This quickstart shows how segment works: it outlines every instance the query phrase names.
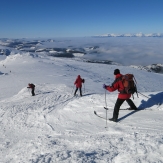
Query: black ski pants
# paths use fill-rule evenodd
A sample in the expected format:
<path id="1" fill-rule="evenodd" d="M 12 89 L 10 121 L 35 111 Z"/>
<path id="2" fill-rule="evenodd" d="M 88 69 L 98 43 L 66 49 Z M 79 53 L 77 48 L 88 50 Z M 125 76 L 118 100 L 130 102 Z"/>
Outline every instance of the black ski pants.
<path id="1" fill-rule="evenodd" d="M 35 96 L 34 90 L 36 89 L 32 88 L 32 92 L 31 90 L 32 96 Z"/>
<path id="2" fill-rule="evenodd" d="M 119 111 L 120 108 L 124 101 L 126 101 L 130 107 L 131 108 L 134 110 L 137 110 L 137 108 L 131 99 L 120 99 L 118 97 L 114 107 L 113 117 L 114 119 L 118 119 Z"/>
<path id="3" fill-rule="evenodd" d="M 82 90 L 80 86 L 79 88 L 80 92 L 80 96 L 82 96 Z M 77 91 L 78 91 L 78 88 L 77 86 L 74 94 L 75 96 Z"/>

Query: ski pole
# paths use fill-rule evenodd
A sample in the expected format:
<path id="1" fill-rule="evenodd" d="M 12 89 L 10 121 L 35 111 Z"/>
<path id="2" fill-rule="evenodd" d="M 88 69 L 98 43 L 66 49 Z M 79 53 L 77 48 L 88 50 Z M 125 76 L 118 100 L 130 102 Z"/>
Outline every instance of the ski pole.
<path id="1" fill-rule="evenodd" d="M 73 85 L 72 93 L 73 93 L 75 85 L 74 87 Z"/>
<path id="2" fill-rule="evenodd" d="M 106 127 L 104 128 L 107 128 L 107 112 L 108 108 L 107 108 L 106 95 L 106 88 L 105 91 L 105 104 L 106 108 L 104 107 L 106 110 Z"/>
<path id="3" fill-rule="evenodd" d="M 84 88 L 84 94 L 85 92 L 85 84 L 83 82 Z"/>
<path id="4" fill-rule="evenodd" d="M 158 103 L 156 101 L 152 99 L 147 96 L 146 96 L 143 94 L 139 92 L 138 93 L 147 98 L 156 103 Z M 159 102 L 158 105 L 160 105 Z"/>

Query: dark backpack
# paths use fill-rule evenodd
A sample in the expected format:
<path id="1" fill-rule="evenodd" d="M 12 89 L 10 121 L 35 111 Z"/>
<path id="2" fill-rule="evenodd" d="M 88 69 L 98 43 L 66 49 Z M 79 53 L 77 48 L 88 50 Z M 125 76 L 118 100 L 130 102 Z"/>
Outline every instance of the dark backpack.
<path id="1" fill-rule="evenodd" d="M 138 96 L 136 84 L 136 82 L 135 78 L 133 74 L 126 74 L 122 76 L 122 81 L 124 88 L 124 92 L 128 94 L 132 94 L 133 98 L 134 98 L 133 94 L 136 93 L 137 93 L 137 98 Z"/>
<path id="2" fill-rule="evenodd" d="M 34 88 L 35 88 L 35 86 L 32 82 L 31 84 L 31 87 Z"/>
<path id="3" fill-rule="evenodd" d="M 85 83 L 85 79 L 82 79 L 82 82 Z"/>

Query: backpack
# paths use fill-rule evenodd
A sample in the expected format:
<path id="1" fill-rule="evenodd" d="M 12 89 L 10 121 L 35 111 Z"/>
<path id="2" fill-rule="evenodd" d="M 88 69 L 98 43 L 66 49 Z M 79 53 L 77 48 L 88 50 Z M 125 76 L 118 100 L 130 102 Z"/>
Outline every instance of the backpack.
<path id="1" fill-rule="evenodd" d="M 35 85 L 32 83 L 30 84 L 31 88 L 35 88 Z"/>
<path id="2" fill-rule="evenodd" d="M 85 81 L 85 79 L 82 79 L 83 84 Z"/>
<path id="3" fill-rule="evenodd" d="M 137 97 L 138 97 L 137 88 L 135 82 L 136 84 L 136 80 L 133 74 L 126 74 L 122 76 L 122 81 L 124 88 L 124 92 L 128 94 L 132 94 L 133 100 L 134 98 L 133 94 L 136 93 L 137 93 Z"/>

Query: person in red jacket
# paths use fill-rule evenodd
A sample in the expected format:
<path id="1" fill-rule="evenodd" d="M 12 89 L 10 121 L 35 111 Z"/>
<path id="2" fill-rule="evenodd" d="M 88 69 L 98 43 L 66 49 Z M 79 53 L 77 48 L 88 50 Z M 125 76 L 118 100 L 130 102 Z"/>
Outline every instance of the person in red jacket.
<path id="1" fill-rule="evenodd" d="M 35 91 L 35 85 L 31 83 L 29 83 L 27 88 L 30 88 L 31 90 L 32 96 L 35 96 L 34 89 Z"/>
<path id="2" fill-rule="evenodd" d="M 108 86 L 104 84 L 103 87 L 105 89 L 109 91 L 110 92 L 114 92 L 112 91 L 118 90 L 119 92 L 117 100 L 114 107 L 113 117 L 110 119 L 108 120 L 112 121 L 117 122 L 118 117 L 119 113 L 119 110 L 124 101 L 126 101 L 129 105 L 130 106 L 129 110 L 137 110 L 137 108 L 131 99 L 130 100 L 131 94 L 127 94 L 124 89 L 124 87 L 122 81 L 122 77 L 123 75 L 121 74 L 119 69 L 115 69 L 114 72 L 115 77 L 115 81 L 113 82 L 111 86 Z"/>
<path id="3" fill-rule="evenodd" d="M 74 83 L 75 86 L 76 84 L 76 89 L 74 95 L 75 97 L 77 90 L 78 92 L 78 88 L 80 91 L 80 96 L 82 96 L 82 88 L 81 90 L 82 86 L 82 83 L 84 83 L 84 79 L 81 78 L 80 75 L 78 75 Z"/>

